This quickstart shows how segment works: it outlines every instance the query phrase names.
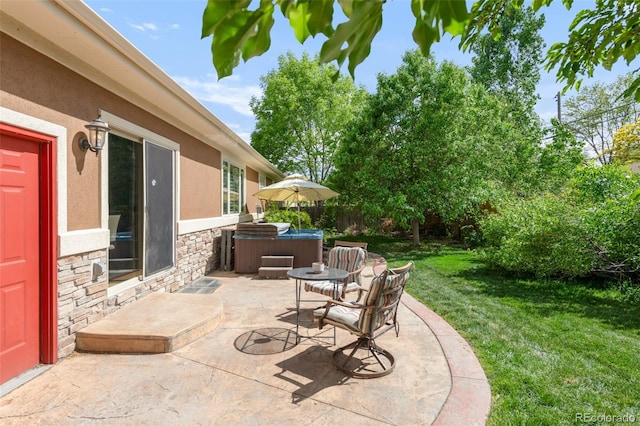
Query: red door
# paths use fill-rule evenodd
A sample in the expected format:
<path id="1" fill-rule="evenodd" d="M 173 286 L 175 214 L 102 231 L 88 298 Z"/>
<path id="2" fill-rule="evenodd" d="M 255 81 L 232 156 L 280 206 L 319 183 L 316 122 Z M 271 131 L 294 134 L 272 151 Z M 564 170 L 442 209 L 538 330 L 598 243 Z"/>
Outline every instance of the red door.
<path id="1" fill-rule="evenodd" d="M 39 225 L 40 199 L 39 176 L 39 144 L 8 135 L 2 135 L 0 142 L 0 383 L 4 382 L 39 363 L 40 359 L 39 333 L 40 329 L 40 229 Z"/>

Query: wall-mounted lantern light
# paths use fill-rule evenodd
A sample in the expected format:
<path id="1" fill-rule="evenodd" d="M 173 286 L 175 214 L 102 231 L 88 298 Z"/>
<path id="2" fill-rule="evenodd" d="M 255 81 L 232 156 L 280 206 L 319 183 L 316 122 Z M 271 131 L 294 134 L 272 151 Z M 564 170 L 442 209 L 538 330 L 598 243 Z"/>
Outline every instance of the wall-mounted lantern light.
<path id="1" fill-rule="evenodd" d="M 78 143 L 83 151 L 89 150 L 96 153 L 96 156 L 98 156 L 106 141 L 107 134 L 109 130 L 108 124 L 101 119 L 101 115 L 96 119 L 85 125 L 89 133 L 89 139 L 83 138 L 79 139 Z"/>

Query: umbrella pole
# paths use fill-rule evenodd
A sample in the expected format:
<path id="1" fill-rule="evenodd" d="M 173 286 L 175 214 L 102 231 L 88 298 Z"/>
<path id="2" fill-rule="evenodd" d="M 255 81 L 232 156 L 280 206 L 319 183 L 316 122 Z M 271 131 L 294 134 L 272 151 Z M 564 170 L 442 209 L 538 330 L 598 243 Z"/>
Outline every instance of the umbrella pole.
<path id="1" fill-rule="evenodd" d="M 302 229 L 301 228 L 300 211 L 299 197 L 299 193 L 300 192 L 296 191 L 297 204 L 298 214 L 298 230 Z"/>

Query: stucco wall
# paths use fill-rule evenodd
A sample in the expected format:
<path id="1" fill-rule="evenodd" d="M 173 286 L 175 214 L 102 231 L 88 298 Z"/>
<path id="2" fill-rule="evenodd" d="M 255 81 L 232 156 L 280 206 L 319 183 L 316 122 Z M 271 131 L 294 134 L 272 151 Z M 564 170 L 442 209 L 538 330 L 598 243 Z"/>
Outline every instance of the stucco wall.
<path id="1" fill-rule="evenodd" d="M 181 151 L 179 180 L 181 192 L 179 211 L 180 219 L 193 219 L 221 216 L 220 152 L 119 97 L 2 33 L 0 41 L 0 90 L 3 106 L 12 110 L 61 125 L 68 129 L 69 141 L 60 141 L 67 145 L 67 209 L 68 213 L 67 224 L 69 231 L 95 228 L 100 228 L 100 176 L 101 158 L 90 152 L 81 152 L 76 141 L 86 133 L 85 124 L 96 118 L 101 109 L 178 143 Z M 213 140 L 225 138 L 213 125 L 210 136 Z"/>
<path id="2" fill-rule="evenodd" d="M 252 213 L 256 213 L 256 205 L 261 205 L 261 201 L 256 197 L 252 196 L 259 190 L 259 172 L 248 167 L 247 166 L 246 171 L 246 211 Z"/>
<path id="3" fill-rule="evenodd" d="M 67 69 L 19 43 L 3 33 L 0 37 L 0 82 L 2 105 L 7 108 L 66 127 L 70 141 L 58 141 L 68 145 L 68 188 L 70 196 L 68 201 L 69 215 L 68 222 L 69 230 L 96 228 L 100 226 L 99 215 L 99 192 L 95 190 L 99 185 L 99 160 L 90 156 L 78 155 L 81 150 L 76 149 L 76 157 L 72 153 L 74 147 L 71 142 L 76 141 L 84 130 L 84 124 L 96 117 L 98 110 L 85 100 L 92 91 L 86 80 L 82 79 Z M 70 214 L 82 210 L 84 214 Z"/>
<path id="4" fill-rule="evenodd" d="M 181 169 L 180 188 L 182 200 L 180 210 L 180 216 L 181 220 L 217 216 L 221 216 L 222 211 L 221 200 L 221 152 L 203 144 L 188 143 L 181 146 L 180 171 Z"/>

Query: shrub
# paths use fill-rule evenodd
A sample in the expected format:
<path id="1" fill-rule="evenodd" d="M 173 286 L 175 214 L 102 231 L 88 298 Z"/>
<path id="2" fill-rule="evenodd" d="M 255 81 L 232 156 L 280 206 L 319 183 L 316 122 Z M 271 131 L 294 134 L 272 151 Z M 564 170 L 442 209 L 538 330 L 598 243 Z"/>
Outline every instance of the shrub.
<path id="1" fill-rule="evenodd" d="M 290 223 L 292 228 L 298 229 L 298 210 L 288 210 L 290 209 L 281 210 L 277 208 L 270 208 L 265 213 L 265 220 L 270 223 Z M 309 214 L 304 211 L 299 211 L 301 229 L 307 229 L 311 228 L 311 219 Z"/>
<path id="2" fill-rule="evenodd" d="M 595 204 L 611 200 L 626 198 L 633 195 L 640 184 L 640 175 L 636 174 L 632 174 L 624 168 L 614 165 L 606 165 L 608 166 L 594 167 L 596 166 L 578 168 L 570 181 L 567 196 L 579 202 L 587 204 Z"/>
<path id="3" fill-rule="evenodd" d="M 327 233 L 333 234 L 337 233 L 337 229 L 336 225 L 339 208 L 338 206 L 325 203 L 323 207 L 322 215 L 315 224 L 317 228 L 322 229 Z"/>
<path id="4" fill-rule="evenodd" d="M 628 197 L 615 200 L 608 200 L 597 208 L 589 208 L 584 215 L 585 226 L 589 232 L 587 239 L 597 256 L 597 260 L 594 265 L 594 272 L 610 275 L 616 275 L 623 278 L 629 274 L 636 275 L 636 280 L 640 272 L 640 204 L 631 201 Z"/>
<path id="5" fill-rule="evenodd" d="M 540 276 L 560 276 L 583 277 L 593 275 L 602 275 L 630 280 L 637 283 L 640 279 L 640 205 L 632 196 L 640 184 L 640 176 L 626 174 L 624 170 L 614 166 L 584 168 L 577 170 L 565 193 L 559 196 L 543 195 L 529 199 L 515 199 L 498 207 L 499 213 L 488 215 L 480 222 L 486 244 L 484 256 L 488 263 L 511 271 L 531 273 Z"/>
<path id="6" fill-rule="evenodd" d="M 585 249 L 583 230 L 572 215 L 571 210 L 557 197 L 546 195 L 533 200 L 515 200 L 510 204 L 501 207 L 500 214 L 494 214 L 481 221 L 486 247 L 486 258 L 489 263 L 513 271 L 531 273 L 540 276 L 565 275 L 570 276 L 578 276 L 587 274 L 594 260 L 591 252 Z"/>

